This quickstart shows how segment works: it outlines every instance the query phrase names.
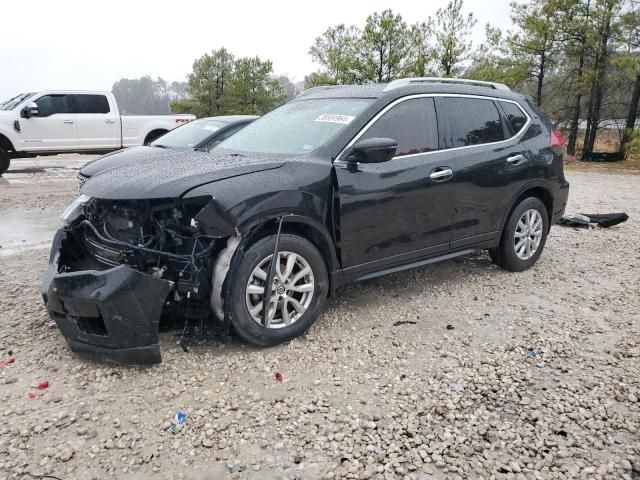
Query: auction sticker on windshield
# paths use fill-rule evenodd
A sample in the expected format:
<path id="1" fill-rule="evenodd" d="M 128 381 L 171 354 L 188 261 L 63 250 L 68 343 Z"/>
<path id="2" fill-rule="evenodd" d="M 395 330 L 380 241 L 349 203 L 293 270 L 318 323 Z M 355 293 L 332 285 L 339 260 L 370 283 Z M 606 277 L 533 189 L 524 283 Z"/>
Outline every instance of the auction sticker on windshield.
<path id="1" fill-rule="evenodd" d="M 354 116 L 338 114 L 322 114 L 314 120 L 317 122 L 326 122 L 344 124 L 348 124 L 355 118 Z"/>

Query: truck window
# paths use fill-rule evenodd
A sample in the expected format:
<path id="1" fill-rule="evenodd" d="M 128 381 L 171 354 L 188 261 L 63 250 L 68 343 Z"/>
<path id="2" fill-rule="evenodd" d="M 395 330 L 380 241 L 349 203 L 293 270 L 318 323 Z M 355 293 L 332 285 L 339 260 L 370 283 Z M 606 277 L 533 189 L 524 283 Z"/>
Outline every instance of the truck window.
<path id="1" fill-rule="evenodd" d="M 110 112 L 109 104 L 106 95 L 84 94 L 79 94 L 74 96 L 76 114 L 105 114 Z"/>
<path id="2" fill-rule="evenodd" d="M 37 99 L 35 102 L 38 106 L 38 117 L 47 117 L 54 114 L 65 114 L 72 113 L 69 104 L 69 96 L 65 94 L 51 94 L 49 95 L 45 95 Z"/>

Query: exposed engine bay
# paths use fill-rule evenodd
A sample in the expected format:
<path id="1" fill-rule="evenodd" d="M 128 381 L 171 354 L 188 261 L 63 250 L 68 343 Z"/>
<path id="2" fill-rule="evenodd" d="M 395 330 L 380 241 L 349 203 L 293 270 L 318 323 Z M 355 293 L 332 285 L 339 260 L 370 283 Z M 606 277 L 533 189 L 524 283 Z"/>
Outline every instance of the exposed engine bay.
<path id="1" fill-rule="evenodd" d="M 208 298 L 211 285 L 211 271 L 216 254 L 226 246 L 226 240 L 202 232 L 196 219 L 197 214 L 202 211 L 209 198 L 188 200 L 183 202 L 148 200 L 105 200 L 91 199 L 83 206 L 83 218 L 71 229 L 78 243 L 84 250 L 88 261 L 94 261 L 106 267 L 111 267 L 123 264 L 160 279 L 168 280 L 176 284 L 175 295 L 177 299 L 185 295 L 199 297 L 201 293 Z"/>
<path id="2" fill-rule="evenodd" d="M 153 363 L 160 360 L 157 336 L 161 318 L 172 326 L 187 325 L 192 319 L 200 322 L 202 334 L 205 319 L 224 317 L 221 298 L 222 285 L 239 238 L 210 197 L 201 197 L 182 200 L 106 200 L 86 197 L 74 205 L 71 214 L 65 212 L 67 225 L 55 236 L 49 270 L 45 276 L 43 295 L 50 313 L 65 335 L 72 349 L 96 357 L 95 344 L 106 346 L 103 358 L 114 359 L 113 349 L 123 351 L 123 362 L 133 358 L 135 363 Z"/>

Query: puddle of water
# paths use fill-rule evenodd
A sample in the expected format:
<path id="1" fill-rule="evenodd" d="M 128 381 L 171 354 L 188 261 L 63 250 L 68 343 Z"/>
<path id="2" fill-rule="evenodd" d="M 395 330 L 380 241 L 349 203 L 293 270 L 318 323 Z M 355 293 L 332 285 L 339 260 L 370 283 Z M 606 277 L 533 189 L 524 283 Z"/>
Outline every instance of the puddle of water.
<path id="1" fill-rule="evenodd" d="M 59 218 L 59 212 L 35 211 L 23 211 L 21 212 L 0 212 L 0 252 L 0 256 L 4 257 L 16 254 L 21 251 L 43 248 L 49 245 L 60 223 Z"/>

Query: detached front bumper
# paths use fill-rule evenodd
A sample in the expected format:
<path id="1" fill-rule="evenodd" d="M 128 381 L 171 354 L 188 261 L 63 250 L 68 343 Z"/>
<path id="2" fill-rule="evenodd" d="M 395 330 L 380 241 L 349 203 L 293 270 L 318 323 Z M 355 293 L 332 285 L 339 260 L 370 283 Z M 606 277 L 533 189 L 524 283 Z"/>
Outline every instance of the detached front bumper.
<path id="1" fill-rule="evenodd" d="M 159 343 L 159 321 L 166 298 L 172 287 L 172 283 L 137 271 L 125 265 L 121 265 L 105 270 L 87 270 L 59 273 L 62 250 L 69 247 L 65 245 L 66 235 L 65 230 L 59 230 L 54 237 L 48 268 L 44 275 L 42 295 L 49 314 L 65 337 L 71 350 L 82 356 L 97 360 L 128 364 L 150 364 L 161 362 Z"/>

